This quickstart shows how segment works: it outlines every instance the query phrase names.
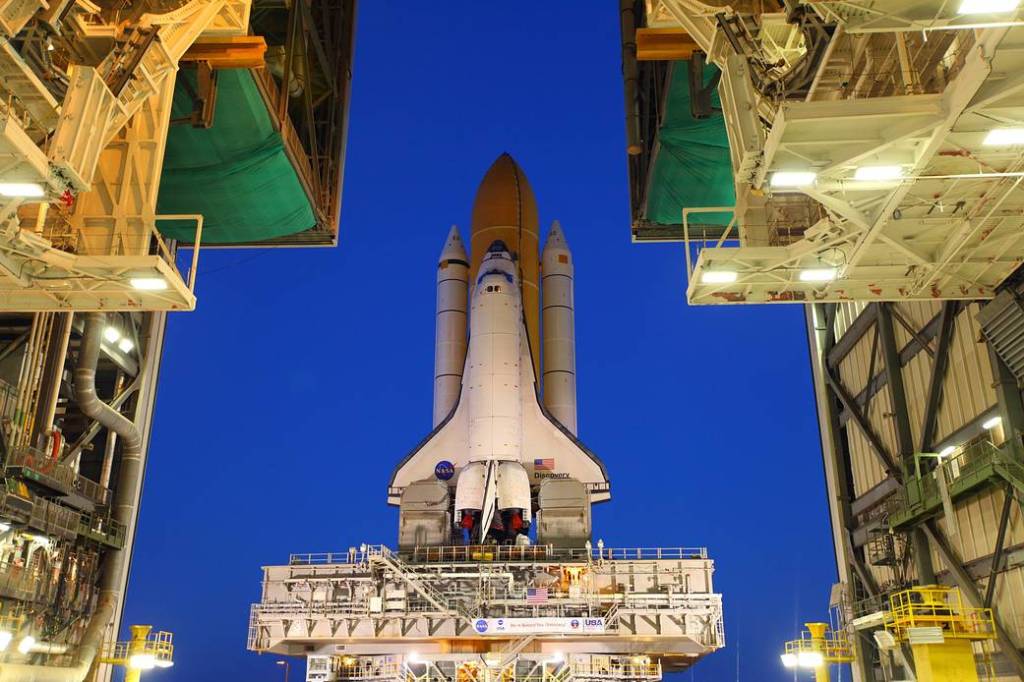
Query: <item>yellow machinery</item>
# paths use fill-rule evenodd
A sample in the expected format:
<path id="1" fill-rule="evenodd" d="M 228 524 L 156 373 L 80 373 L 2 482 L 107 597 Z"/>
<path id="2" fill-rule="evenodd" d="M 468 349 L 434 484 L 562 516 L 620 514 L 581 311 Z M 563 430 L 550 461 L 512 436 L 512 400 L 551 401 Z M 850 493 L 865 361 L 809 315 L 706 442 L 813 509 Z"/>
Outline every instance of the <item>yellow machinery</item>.
<path id="1" fill-rule="evenodd" d="M 131 640 L 111 643 L 100 657 L 98 662 L 125 667 L 125 682 L 138 682 L 143 671 L 158 668 L 172 667 L 174 649 L 172 633 L 163 631 L 153 633 L 151 625 L 134 625 L 130 627 Z"/>
<path id="2" fill-rule="evenodd" d="M 803 668 L 813 670 L 817 682 L 827 682 L 830 678 L 830 665 L 835 664 L 852 662 L 854 658 L 853 651 L 845 633 L 830 631 L 830 624 L 819 622 L 804 623 L 806 628 L 799 639 L 787 641 L 785 645 L 785 652 L 781 657 L 784 666 L 788 668 Z"/>
<path id="3" fill-rule="evenodd" d="M 909 644 L 913 654 L 917 678 L 920 682 L 974 682 L 979 680 L 975 656 L 975 642 L 985 642 L 996 637 L 992 609 L 971 607 L 965 604 L 958 589 L 936 585 L 913 587 L 890 596 L 890 609 L 885 620 L 885 630 L 892 635 L 896 642 Z"/>

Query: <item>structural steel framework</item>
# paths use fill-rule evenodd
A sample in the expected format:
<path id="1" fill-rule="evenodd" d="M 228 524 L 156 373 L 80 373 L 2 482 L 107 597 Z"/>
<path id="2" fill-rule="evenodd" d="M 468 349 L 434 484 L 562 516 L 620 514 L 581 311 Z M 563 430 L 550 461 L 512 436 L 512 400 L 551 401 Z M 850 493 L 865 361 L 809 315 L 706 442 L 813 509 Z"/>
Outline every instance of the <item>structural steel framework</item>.
<path id="1" fill-rule="evenodd" d="M 953 581 L 973 607 L 990 608 L 1001 574 L 1007 570 L 1005 538 L 1012 505 L 1024 492 L 1019 483 L 997 476 L 987 477 L 972 494 L 994 489 L 1003 491 L 999 528 L 989 556 L 967 565 L 949 537 L 949 523 L 940 510 L 908 517 L 896 532 L 870 514 L 890 502 L 888 509 L 900 508 L 901 491 L 921 476 L 932 476 L 941 466 L 918 475 L 919 455 L 943 450 L 943 444 L 934 442 L 937 414 L 943 399 L 943 381 L 949 369 L 951 343 L 958 319 L 968 314 L 957 301 L 947 301 L 923 328 L 913 328 L 895 303 L 868 304 L 839 340 L 835 337 L 837 304 L 815 304 L 808 312 L 812 346 L 816 351 L 815 372 L 836 550 L 842 578 L 852 589 L 854 599 L 885 601 L 887 591 L 899 585 L 880 585 L 870 567 L 872 534 L 906 533 L 905 552 L 892 552 L 890 563 L 904 568 L 896 573 L 905 581 L 915 578 L 922 584 L 935 584 L 941 579 Z M 996 377 L 997 411 L 1007 435 L 1005 450 L 1012 462 L 1021 463 L 1020 433 L 1024 431 L 1024 408 L 1016 381 L 995 353 L 989 353 Z M 921 353 L 930 357 L 931 374 L 920 428 L 913 429 L 902 368 Z M 849 431 L 857 431 L 869 443 L 871 452 L 888 477 L 869 491 L 854 491 Z M 840 377 L 838 368 L 853 346 L 864 338 L 871 338 L 871 365 L 867 387 L 855 395 Z M 1020 644 L 994 614 L 995 635 L 1006 664 L 1018 675 L 1024 677 L 1024 661 Z M 869 417 L 870 401 L 882 391 L 887 391 L 898 448 L 894 452 L 879 433 L 886 426 Z M 974 437 L 992 414 L 983 412 L 957 434 L 961 439 Z M 861 679 L 873 680 L 876 654 L 857 658 Z M 912 340 L 898 348 L 893 325 L 903 325 Z M 937 574 L 932 555 L 939 556 L 946 572 Z M 875 642 L 862 636 L 860 646 L 872 651 Z M 916 443 L 912 433 L 922 434 Z"/>

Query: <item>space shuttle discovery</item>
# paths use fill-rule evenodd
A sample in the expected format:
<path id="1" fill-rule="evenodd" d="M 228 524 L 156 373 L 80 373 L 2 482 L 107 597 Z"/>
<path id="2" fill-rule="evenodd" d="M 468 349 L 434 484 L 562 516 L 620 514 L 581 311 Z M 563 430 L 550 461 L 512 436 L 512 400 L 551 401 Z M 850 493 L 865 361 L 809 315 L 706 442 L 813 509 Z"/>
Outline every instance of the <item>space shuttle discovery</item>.
<path id="1" fill-rule="evenodd" d="M 581 548 L 590 538 L 590 505 L 610 498 L 609 483 L 604 466 L 576 437 L 576 394 L 572 256 L 558 223 L 552 225 L 542 254 L 539 250 L 537 207 L 523 170 L 505 153 L 490 167 L 478 189 L 473 209 L 469 259 L 456 227 L 450 231 L 438 264 L 433 430 L 393 471 L 387 500 L 400 507 L 399 547 L 462 544 L 531 544 L 531 536 L 540 544 Z"/>

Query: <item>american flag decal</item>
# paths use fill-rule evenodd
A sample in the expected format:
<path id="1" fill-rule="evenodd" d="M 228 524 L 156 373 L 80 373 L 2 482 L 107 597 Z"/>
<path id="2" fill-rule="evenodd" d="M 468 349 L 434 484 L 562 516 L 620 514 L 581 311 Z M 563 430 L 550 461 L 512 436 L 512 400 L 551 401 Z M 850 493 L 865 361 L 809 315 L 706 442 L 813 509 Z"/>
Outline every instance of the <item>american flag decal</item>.
<path id="1" fill-rule="evenodd" d="M 555 465 L 555 460 L 552 458 L 548 458 L 544 459 L 534 459 L 534 467 L 535 471 L 554 471 Z"/>
<path id="2" fill-rule="evenodd" d="M 528 604 L 538 604 L 545 603 L 548 599 L 548 592 L 547 588 L 528 588 L 527 593 L 526 600 Z"/>

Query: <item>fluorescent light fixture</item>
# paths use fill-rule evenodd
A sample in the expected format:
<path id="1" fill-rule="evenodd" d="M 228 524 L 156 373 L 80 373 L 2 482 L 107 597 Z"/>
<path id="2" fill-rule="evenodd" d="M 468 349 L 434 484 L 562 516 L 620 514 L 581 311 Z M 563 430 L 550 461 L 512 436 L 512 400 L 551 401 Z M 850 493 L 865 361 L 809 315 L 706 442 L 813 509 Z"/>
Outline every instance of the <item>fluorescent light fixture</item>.
<path id="1" fill-rule="evenodd" d="M 1001 416 L 995 416 L 983 422 L 982 427 L 983 429 L 990 430 L 995 428 L 1001 424 Z"/>
<path id="2" fill-rule="evenodd" d="M 951 445 L 944 447 L 938 454 L 940 458 L 944 458 L 949 456 L 956 451 L 956 447 Z"/>
<path id="3" fill-rule="evenodd" d="M 45 193 L 43 186 L 35 183 L 0 183 L 0 195 L 7 197 L 18 197 L 22 198 L 33 197 L 42 197 Z"/>
<path id="4" fill-rule="evenodd" d="M 137 653 L 130 656 L 128 660 L 128 667 L 137 670 L 150 670 L 156 667 L 156 657 L 151 653 Z"/>
<path id="5" fill-rule="evenodd" d="M 407 659 L 408 663 L 413 664 L 418 664 L 422 662 L 420 655 L 415 650 L 407 655 Z"/>
<path id="6" fill-rule="evenodd" d="M 703 271 L 701 275 L 701 283 L 706 284 L 719 284 L 732 283 L 736 281 L 738 276 L 737 271 L 721 270 L 712 270 L 710 271 Z"/>
<path id="7" fill-rule="evenodd" d="M 825 282 L 835 280 L 837 275 L 837 268 L 817 268 L 815 269 L 805 269 L 800 271 L 799 276 L 799 281 L 810 282 Z"/>
<path id="8" fill-rule="evenodd" d="M 173 666 L 173 661 L 166 659 L 155 659 L 155 666 L 159 668 L 169 668 Z"/>
<path id="9" fill-rule="evenodd" d="M 121 338 L 121 334 L 117 328 L 109 326 L 104 329 L 103 335 L 104 339 L 110 343 L 115 343 Z"/>
<path id="10" fill-rule="evenodd" d="M 30 652 L 35 645 L 36 641 L 33 636 L 29 635 L 20 640 L 17 647 L 18 652 L 22 654 L 26 654 Z"/>
<path id="11" fill-rule="evenodd" d="M 0 533 L 4 533 L 10 530 L 11 526 L 9 524 L 5 523 L 0 523 Z"/>
<path id="12" fill-rule="evenodd" d="M 824 663 L 823 655 L 819 652 L 811 651 L 800 651 L 797 656 L 797 661 L 799 666 L 805 668 L 816 668 L 821 667 Z"/>
<path id="13" fill-rule="evenodd" d="M 854 174 L 854 180 L 863 181 L 888 181 L 900 179 L 903 175 L 903 170 L 901 166 L 863 166 L 857 168 Z"/>
<path id="14" fill-rule="evenodd" d="M 136 277 L 130 279 L 130 284 L 134 289 L 146 291 L 160 291 L 168 289 L 168 282 L 162 277 Z"/>
<path id="15" fill-rule="evenodd" d="M 13 639 L 13 633 L 5 630 L 0 632 L 0 652 L 6 651 L 10 644 Z"/>
<path id="16" fill-rule="evenodd" d="M 564 653 L 560 652 L 561 651 L 557 651 L 552 654 L 552 656 L 549 660 L 550 663 L 557 664 L 564 662 L 565 658 Z"/>
<path id="17" fill-rule="evenodd" d="M 128 353 L 134 349 L 134 343 L 130 339 L 126 338 L 122 338 L 118 344 L 118 348 L 124 353 Z"/>
<path id="18" fill-rule="evenodd" d="M 788 187 L 802 187 L 810 185 L 815 182 L 817 175 L 815 172 L 803 171 L 778 171 L 772 174 L 770 183 L 771 187 L 785 188 Z"/>
<path id="19" fill-rule="evenodd" d="M 994 128 L 986 136 L 983 141 L 983 146 L 1007 146 L 1024 145 L 1024 128 Z"/>
<path id="20" fill-rule="evenodd" d="M 1019 0 L 962 0 L 958 10 L 958 14 L 984 14 L 1010 12 L 1016 9 L 1019 5 Z"/>
<path id="21" fill-rule="evenodd" d="M 798 663 L 796 654 L 787 653 L 780 656 L 783 666 L 787 668 L 792 668 L 797 667 Z"/>

